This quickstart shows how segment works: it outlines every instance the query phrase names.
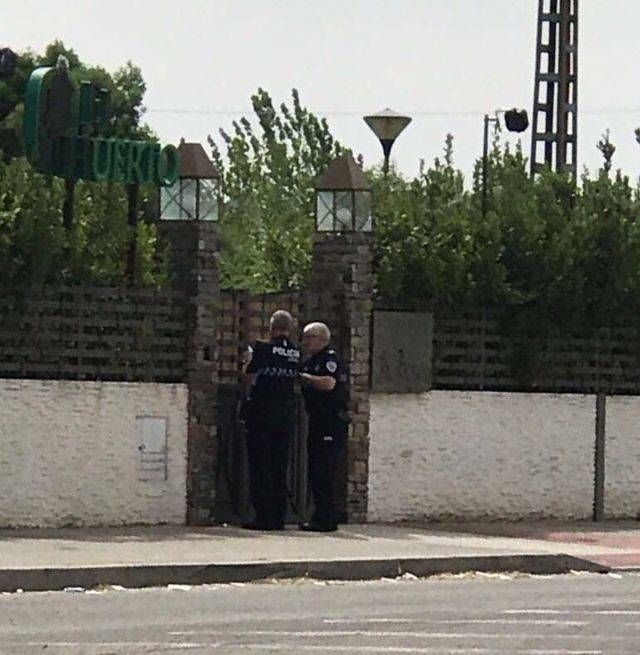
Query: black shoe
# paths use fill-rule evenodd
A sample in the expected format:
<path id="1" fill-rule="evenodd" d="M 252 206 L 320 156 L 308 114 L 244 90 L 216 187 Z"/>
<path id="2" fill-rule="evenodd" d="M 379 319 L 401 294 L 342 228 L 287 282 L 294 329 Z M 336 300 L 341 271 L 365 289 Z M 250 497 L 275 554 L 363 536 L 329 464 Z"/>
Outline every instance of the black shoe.
<path id="1" fill-rule="evenodd" d="M 249 522 L 242 524 L 242 528 L 244 529 L 260 531 L 268 531 L 274 529 L 272 524 L 262 521 L 254 520 Z"/>
<path id="2" fill-rule="evenodd" d="M 303 531 L 314 532 L 322 532 L 326 533 L 329 532 L 333 532 L 337 530 L 337 526 L 334 524 L 331 525 L 314 522 L 309 523 L 305 523 L 300 525 L 300 529 Z"/>

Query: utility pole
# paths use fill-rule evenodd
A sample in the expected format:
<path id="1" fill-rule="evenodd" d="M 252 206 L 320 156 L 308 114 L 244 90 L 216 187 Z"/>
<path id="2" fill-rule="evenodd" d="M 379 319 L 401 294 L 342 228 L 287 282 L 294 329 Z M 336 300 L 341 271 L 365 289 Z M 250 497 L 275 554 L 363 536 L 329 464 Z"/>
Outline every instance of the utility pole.
<path id="1" fill-rule="evenodd" d="M 578 74 L 578 0 L 539 0 L 536 48 L 536 63 L 532 122 L 531 169 L 532 175 L 546 167 L 559 171 L 568 171 L 575 178 L 577 174 L 577 142 Z"/>
<path id="2" fill-rule="evenodd" d="M 487 184 L 488 160 L 489 122 L 497 123 L 498 121 L 497 115 L 493 118 L 486 114 L 485 113 L 483 128 L 483 142 L 482 165 L 482 184 L 481 207 L 483 219 L 486 215 L 487 211 Z"/>

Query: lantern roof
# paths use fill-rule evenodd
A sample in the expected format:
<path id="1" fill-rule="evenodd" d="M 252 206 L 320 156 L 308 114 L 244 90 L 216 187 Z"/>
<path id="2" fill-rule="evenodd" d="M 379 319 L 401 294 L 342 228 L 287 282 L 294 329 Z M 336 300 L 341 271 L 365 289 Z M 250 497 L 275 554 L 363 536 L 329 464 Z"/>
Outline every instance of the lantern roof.
<path id="1" fill-rule="evenodd" d="M 319 191 L 340 191 L 344 190 L 365 191 L 371 190 L 371 186 L 360 167 L 355 161 L 350 153 L 348 153 L 333 160 L 326 169 L 315 181 L 315 189 Z"/>
<path id="2" fill-rule="evenodd" d="M 219 179 L 220 175 L 208 156 L 200 143 L 188 143 L 182 138 L 177 149 L 180 157 L 180 170 L 179 174 L 180 178 L 213 179 Z"/>

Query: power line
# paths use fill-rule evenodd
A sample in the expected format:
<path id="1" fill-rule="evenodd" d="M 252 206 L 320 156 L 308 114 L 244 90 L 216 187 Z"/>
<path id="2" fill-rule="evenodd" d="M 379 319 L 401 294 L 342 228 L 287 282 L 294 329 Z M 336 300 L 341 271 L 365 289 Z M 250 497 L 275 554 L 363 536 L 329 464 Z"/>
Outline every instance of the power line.
<path id="1" fill-rule="evenodd" d="M 209 108 L 193 109 L 171 108 L 147 108 L 146 113 L 174 115 L 209 115 L 234 116 L 246 114 L 248 110 L 239 108 L 233 109 L 221 109 Z M 413 117 L 423 116 L 428 117 L 475 117 L 490 113 L 485 110 L 409 110 L 405 112 Z M 640 116 L 640 107 L 600 107 L 580 110 L 582 114 L 596 115 L 629 115 L 636 114 Z M 349 117 L 353 116 L 361 117 L 367 113 L 366 109 L 361 111 L 347 110 L 319 110 L 313 112 L 320 116 L 342 116 Z"/>

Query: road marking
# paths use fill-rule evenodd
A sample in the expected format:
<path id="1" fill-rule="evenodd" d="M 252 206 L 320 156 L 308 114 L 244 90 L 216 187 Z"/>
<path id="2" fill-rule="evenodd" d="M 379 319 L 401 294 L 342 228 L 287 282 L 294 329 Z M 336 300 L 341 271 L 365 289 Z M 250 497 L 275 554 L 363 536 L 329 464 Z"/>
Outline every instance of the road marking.
<path id="1" fill-rule="evenodd" d="M 92 649 L 117 648 L 147 647 L 154 648 L 162 647 L 176 649 L 211 649 L 235 647 L 244 649 L 276 651 L 285 649 L 290 652 L 293 645 L 284 643 L 268 644 L 231 644 L 227 642 L 199 643 L 131 642 L 44 642 L 4 642 L 3 647 L 19 648 L 24 647 L 34 647 L 39 649 L 80 647 Z M 295 644 L 295 650 L 300 651 L 350 652 L 373 653 L 414 653 L 454 655 L 458 654 L 477 655 L 500 655 L 506 651 L 489 648 L 422 647 L 387 646 L 321 645 Z M 521 653 L 525 655 L 604 655 L 604 651 L 598 650 L 537 649 L 515 649 L 511 648 L 509 653 Z"/>
<path id="2" fill-rule="evenodd" d="M 420 621 L 420 619 L 400 618 L 365 618 L 361 619 L 323 619 L 323 622 L 329 624 L 346 624 L 369 623 L 410 623 Z"/>
<path id="3" fill-rule="evenodd" d="M 1 648 L 8 646 L 17 648 L 21 647 L 50 648 L 68 648 L 72 647 L 95 648 L 100 648 L 102 651 L 105 647 L 112 648 L 125 648 L 129 649 L 133 647 L 158 648 L 163 647 L 167 648 L 188 650 L 190 649 L 216 647 L 221 646 L 220 642 L 212 643 L 176 642 L 121 641 L 115 642 L 97 642 L 77 641 L 63 642 L 42 641 L 38 642 L 3 642 Z"/>
<path id="4" fill-rule="evenodd" d="M 502 613 L 511 615 L 518 614 L 531 614 L 548 615 L 546 614 L 561 615 L 589 614 L 602 615 L 618 615 L 623 616 L 640 615 L 640 610 L 600 610 L 582 609 L 562 610 L 540 609 L 526 609 L 522 610 L 506 610 Z"/>
<path id="5" fill-rule="evenodd" d="M 504 655 L 504 649 L 464 647 L 466 648 L 446 647 L 366 646 L 344 645 L 345 646 L 311 645 L 294 644 L 295 651 L 306 651 L 380 653 L 438 654 L 451 655 L 463 654 L 468 655 Z M 522 653 L 524 655 L 604 655 L 604 651 L 598 650 L 536 649 L 516 649 L 510 648 L 509 653 L 514 654 Z M 283 650 L 291 652 L 292 644 L 241 644 L 243 649 L 276 651 Z"/>
<path id="6" fill-rule="evenodd" d="M 581 610 L 576 613 L 584 613 L 602 615 L 618 615 L 623 616 L 636 615 L 640 615 L 640 610 Z"/>
<path id="7" fill-rule="evenodd" d="M 544 615 L 567 614 L 572 612 L 564 610 L 542 609 L 536 609 L 532 608 L 530 609 L 504 610 L 502 614 L 512 615 L 527 614 L 542 614 Z"/>
<path id="8" fill-rule="evenodd" d="M 345 624 L 380 623 L 389 624 L 398 623 L 457 624 L 484 624 L 527 625 L 554 625 L 583 626 L 590 625 L 588 621 L 559 620 L 549 619 L 416 619 L 400 618 L 396 619 L 390 618 L 369 618 L 367 619 L 324 619 L 323 622 L 329 624 Z"/>
<path id="9" fill-rule="evenodd" d="M 539 634 L 503 634 L 468 632 L 401 631 L 329 630 L 243 630 L 234 631 L 230 630 L 224 631 L 205 630 L 201 631 L 177 631 L 167 633 L 172 636 L 211 636 L 270 637 L 274 636 L 289 637 L 308 637 L 312 638 L 345 637 L 390 638 L 396 637 L 413 638 L 456 639 L 535 639 L 544 636 Z M 615 641 L 626 640 L 625 636 L 618 635 L 608 636 L 604 635 L 560 634 L 544 637 L 563 640 L 570 639 L 587 639 Z"/>

